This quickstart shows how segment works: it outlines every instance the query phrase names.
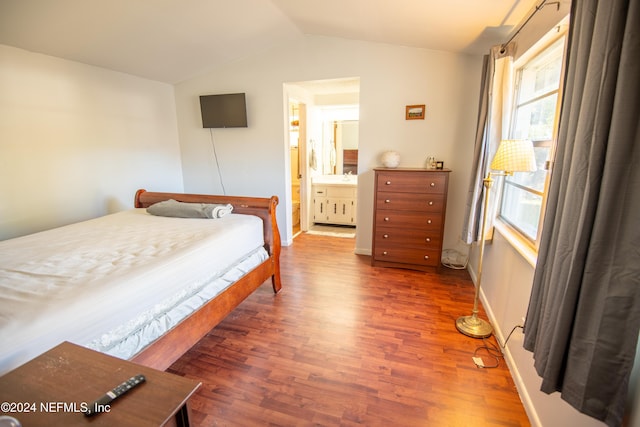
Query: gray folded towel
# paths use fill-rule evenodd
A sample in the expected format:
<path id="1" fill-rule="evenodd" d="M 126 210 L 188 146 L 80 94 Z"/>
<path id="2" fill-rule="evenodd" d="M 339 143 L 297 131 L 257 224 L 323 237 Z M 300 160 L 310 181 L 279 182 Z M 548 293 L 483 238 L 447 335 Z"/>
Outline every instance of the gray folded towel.
<path id="1" fill-rule="evenodd" d="M 230 204 L 207 204 L 204 208 L 208 218 L 220 218 L 232 212 L 234 207 Z"/>
<path id="2" fill-rule="evenodd" d="M 169 217 L 190 218 L 221 218 L 234 210 L 232 204 L 216 204 L 194 203 L 181 202 L 172 199 L 156 203 L 147 208 L 147 212 L 153 215 Z"/>

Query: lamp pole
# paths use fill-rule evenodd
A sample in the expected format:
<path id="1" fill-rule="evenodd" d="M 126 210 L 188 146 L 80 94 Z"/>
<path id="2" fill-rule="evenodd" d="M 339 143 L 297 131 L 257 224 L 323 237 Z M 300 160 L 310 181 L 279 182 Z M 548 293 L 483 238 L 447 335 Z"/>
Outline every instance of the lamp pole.
<path id="1" fill-rule="evenodd" d="M 484 200 L 484 208 L 482 218 L 479 254 L 479 262 L 473 309 L 471 316 L 461 316 L 456 321 L 456 327 L 458 331 L 468 336 L 475 338 L 483 338 L 488 337 L 492 334 L 493 329 L 490 323 L 478 317 L 478 307 L 479 293 L 481 284 L 483 260 L 485 241 L 485 233 L 487 212 L 489 205 L 489 192 L 493 182 L 491 170 L 483 181 L 485 189 Z"/>

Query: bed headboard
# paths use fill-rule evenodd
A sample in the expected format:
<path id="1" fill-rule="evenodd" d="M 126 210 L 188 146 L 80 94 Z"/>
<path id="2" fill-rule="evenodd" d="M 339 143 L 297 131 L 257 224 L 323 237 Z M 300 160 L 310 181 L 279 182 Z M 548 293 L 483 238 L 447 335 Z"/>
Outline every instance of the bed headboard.
<path id="1" fill-rule="evenodd" d="M 135 208 L 146 208 L 158 202 L 171 199 L 182 202 L 195 203 L 232 204 L 234 213 L 255 215 L 259 217 L 263 220 L 263 230 L 265 245 L 268 252 L 271 256 L 277 251 L 277 257 L 279 255 L 281 244 L 279 231 L 276 219 L 276 207 L 279 201 L 277 196 L 273 196 L 266 198 L 247 197 L 177 193 L 151 192 L 141 189 L 136 192 L 134 203 Z"/>

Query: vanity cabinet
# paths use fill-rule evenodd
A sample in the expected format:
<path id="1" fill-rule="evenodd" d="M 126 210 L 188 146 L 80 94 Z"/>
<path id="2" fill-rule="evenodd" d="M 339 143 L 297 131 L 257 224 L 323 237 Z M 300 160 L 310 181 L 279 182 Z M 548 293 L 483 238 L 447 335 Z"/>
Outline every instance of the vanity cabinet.
<path id="1" fill-rule="evenodd" d="M 401 168 L 396 169 L 378 168 L 375 171 L 372 265 L 405 268 L 427 271 L 435 267 L 440 268 L 446 208 L 448 180 L 450 170 L 419 169 Z"/>
<path id="2" fill-rule="evenodd" d="M 314 214 L 313 219 L 313 223 L 320 223 L 344 225 L 356 225 L 356 212 L 357 186 L 353 185 L 345 185 L 317 184 L 313 184 L 312 188 L 313 194 L 313 210 Z"/>

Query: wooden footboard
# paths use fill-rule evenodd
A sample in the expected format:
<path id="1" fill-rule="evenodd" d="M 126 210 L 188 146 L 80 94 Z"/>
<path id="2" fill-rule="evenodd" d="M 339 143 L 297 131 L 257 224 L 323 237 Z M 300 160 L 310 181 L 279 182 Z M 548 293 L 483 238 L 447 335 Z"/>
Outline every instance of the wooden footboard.
<path id="1" fill-rule="evenodd" d="M 234 205 L 233 213 L 256 215 L 263 220 L 265 248 L 269 254 L 269 258 L 223 292 L 191 315 L 135 356 L 132 361 L 154 368 L 164 370 L 195 344 L 266 280 L 271 278 L 273 290 L 276 294 L 281 289 L 280 266 L 279 260 L 281 248 L 281 241 L 276 219 L 277 196 L 262 198 L 150 192 L 142 189 L 137 191 L 135 198 L 135 208 L 146 208 L 158 202 L 171 199 L 183 202 L 196 203 L 221 203 Z"/>

